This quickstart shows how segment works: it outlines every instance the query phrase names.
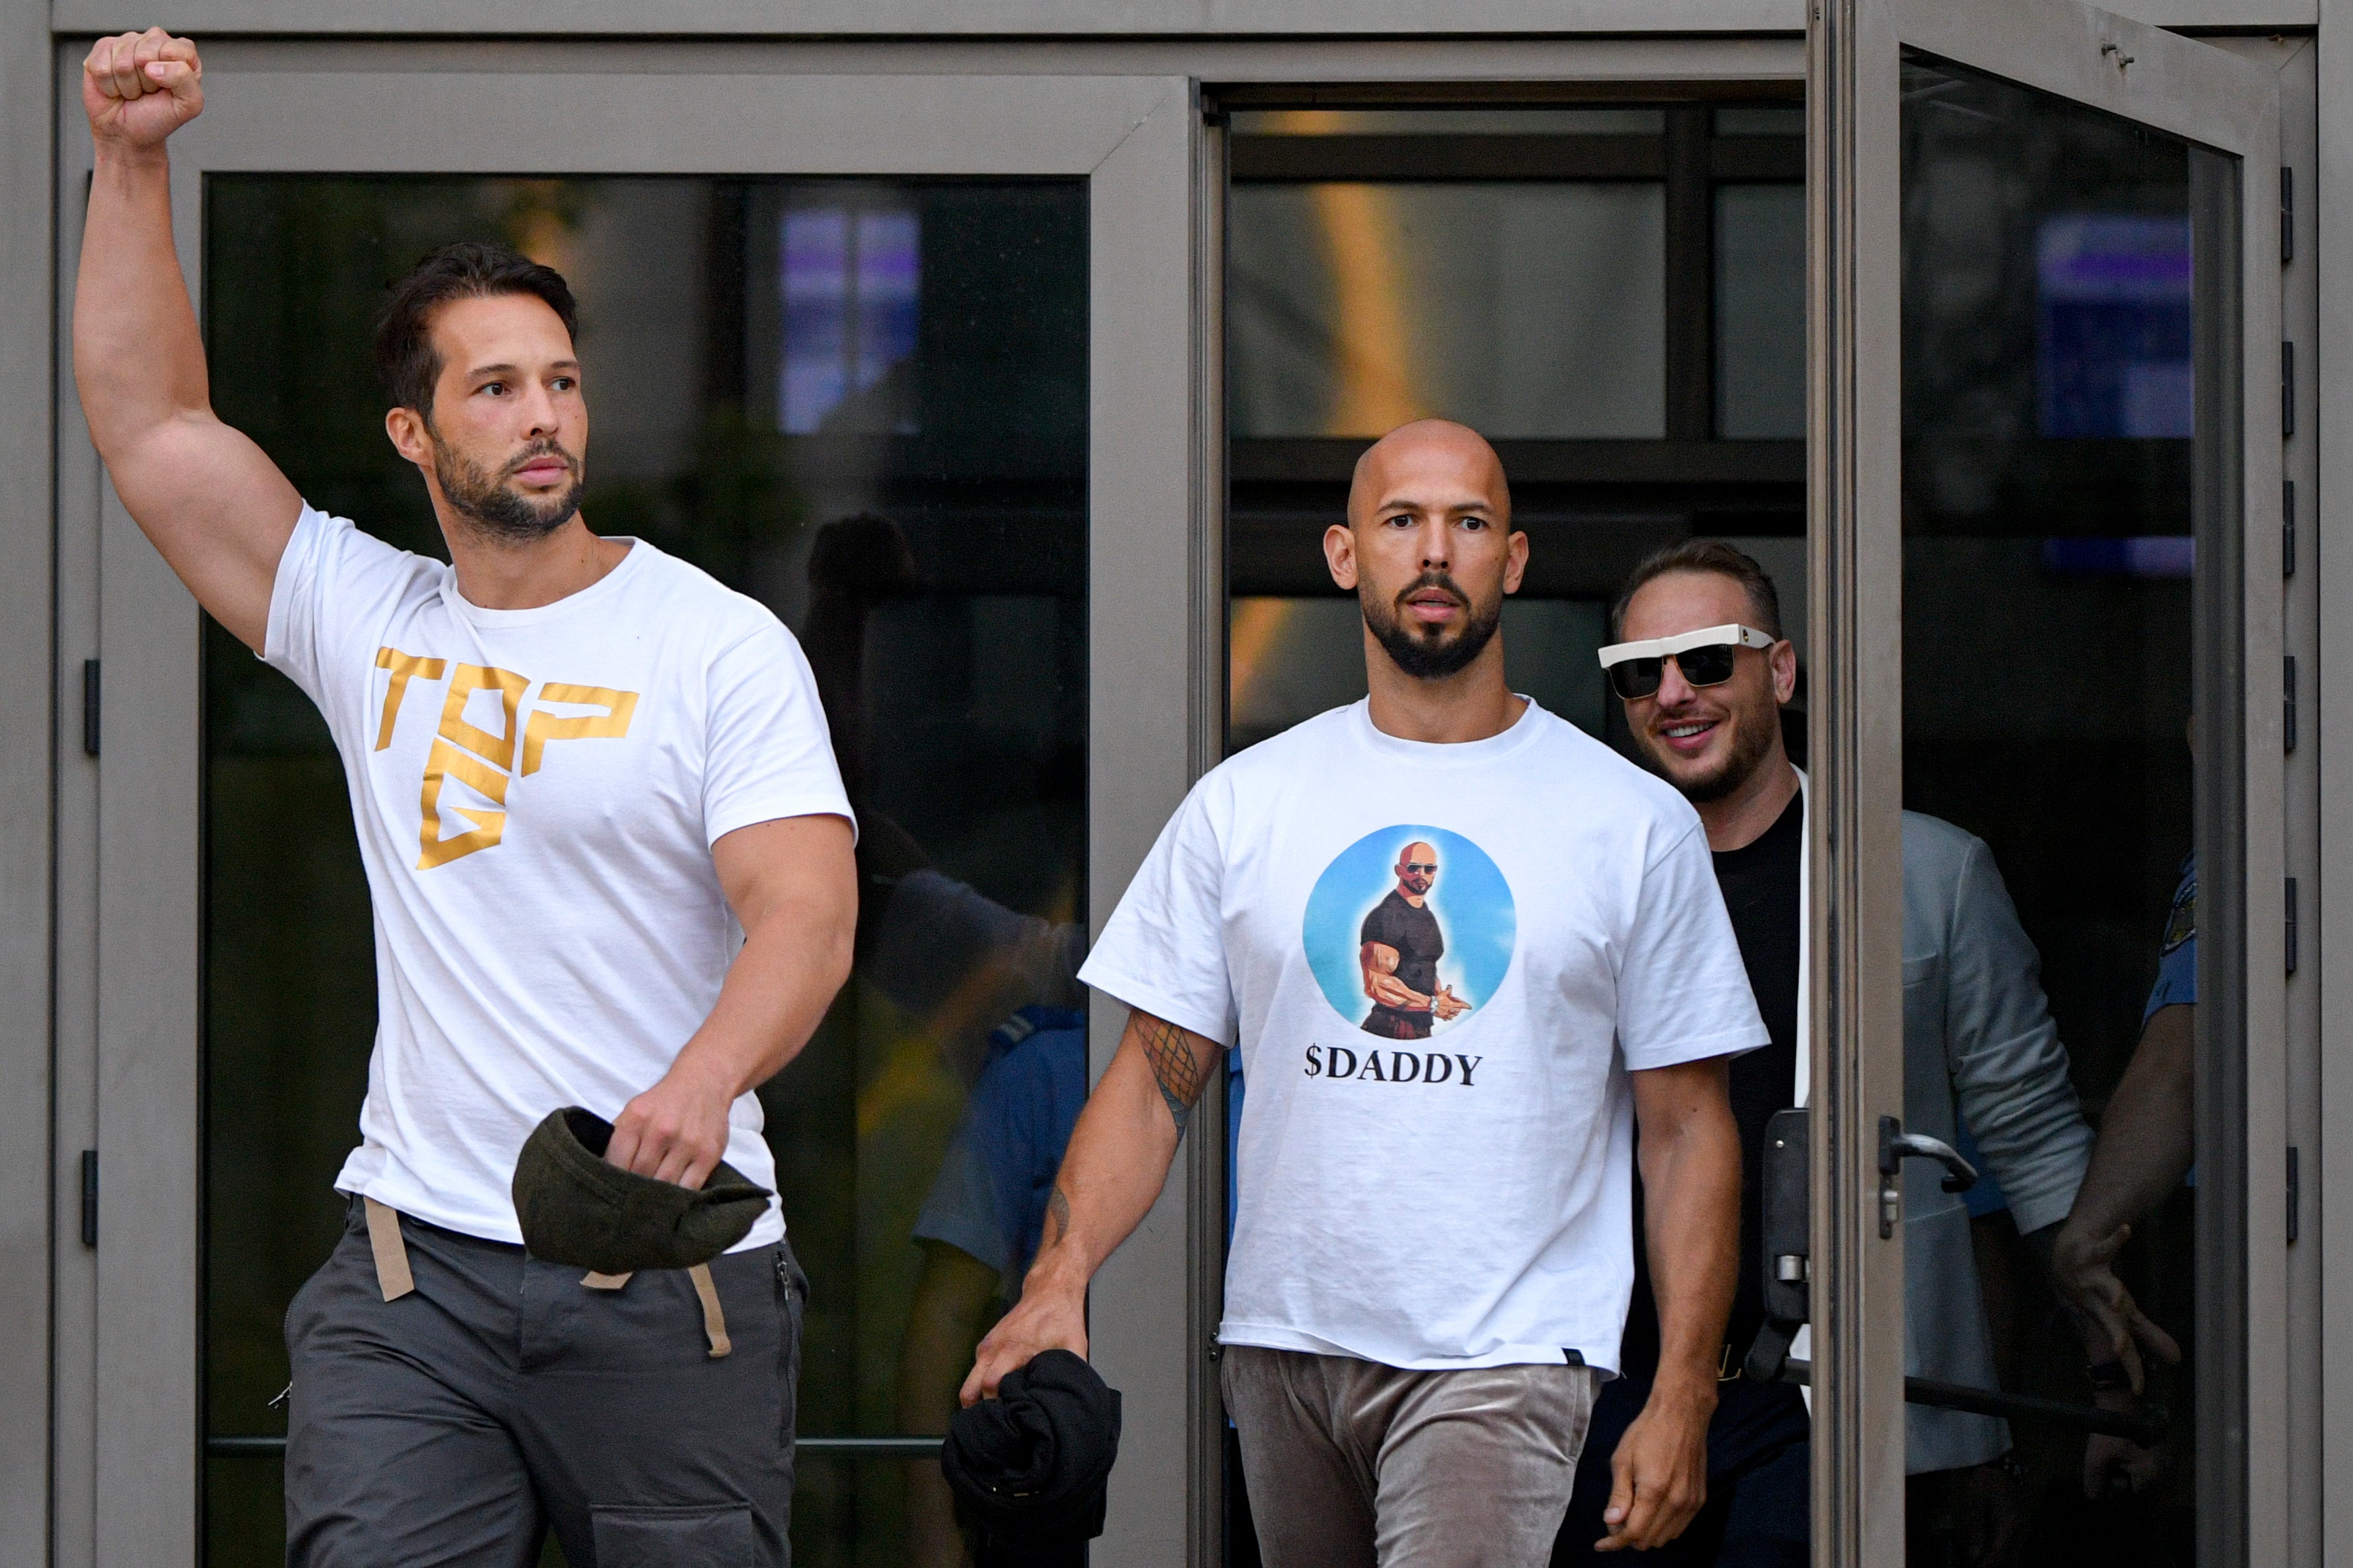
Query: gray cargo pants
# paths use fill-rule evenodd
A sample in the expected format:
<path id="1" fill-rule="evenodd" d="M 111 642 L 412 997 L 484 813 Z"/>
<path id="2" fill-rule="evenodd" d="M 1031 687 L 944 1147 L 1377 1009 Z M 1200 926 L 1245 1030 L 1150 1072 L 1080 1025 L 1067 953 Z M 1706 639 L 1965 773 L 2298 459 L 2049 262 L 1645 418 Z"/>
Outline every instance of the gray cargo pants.
<path id="1" fill-rule="evenodd" d="M 551 1526 L 572 1568 L 787 1568 L 796 1394 L 806 1281 L 785 1243 L 726 1255 L 710 1264 L 731 1348 L 714 1358 L 703 1306 L 686 1271 L 640 1272 L 617 1290 L 584 1287 L 582 1271 L 528 1257 L 522 1247 L 474 1238 L 406 1218 L 398 1223 L 415 1289 L 385 1301 L 360 1200 L 353 1199 L 341 1243 L 290 1303 L 285 1329 L 292 1373 L 285 1476 L 289 1568 L 532 1568 Z"/>
<path id="2" fill-rule="evenodd" d="M 1235 1425 L 1261 1551 L 1271 1568 L 1545 1568 L 1565 1513 L 1599 1384 L 1599 1374 L 1581 1364 L 1528 1364 L 1463 1370 L 1409 1371 L 1345 1357 L 1230 1344 L 1221 1351 L 1221 1391 Z"/>

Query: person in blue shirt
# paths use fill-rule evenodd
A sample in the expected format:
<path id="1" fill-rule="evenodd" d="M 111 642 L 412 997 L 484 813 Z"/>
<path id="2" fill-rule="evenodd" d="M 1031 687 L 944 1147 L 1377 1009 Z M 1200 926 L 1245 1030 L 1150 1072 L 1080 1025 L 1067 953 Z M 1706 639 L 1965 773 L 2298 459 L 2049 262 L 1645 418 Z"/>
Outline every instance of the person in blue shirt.
<path id="1" fill-rule="evenodd" d="M 899 1429 L 912 1434 L 944 1431 L 975 1344 L 1014 1297 L 1039 1245 L 1052 1184 L 1088 1086 L 1084 1015 L 1076 1009 L 1030 1004 L 992 1029 L 963 1111 L 912 1231 L 922 1256 L 902 1348 L 897 1393 Z M 909 1561 L 921 1568 L 955 1568 L 967 1555 L 937 1463 L 928 1458 L 907 1466 Z"/>
<path id="2" fill-rule="evenodd" d="M 1076 1011 L 1035 1005 L 1023 1007 L 989 1035 L 987 1058 L 969 1093 L 964 1112 L 913 1229 L 914 1239 L 954 1247 L 999 1275 L 1007 1300 L 1016 1297 L 1039 1243 L 1053 1180 L 1087 1089 L 1084 1018 Z"/>

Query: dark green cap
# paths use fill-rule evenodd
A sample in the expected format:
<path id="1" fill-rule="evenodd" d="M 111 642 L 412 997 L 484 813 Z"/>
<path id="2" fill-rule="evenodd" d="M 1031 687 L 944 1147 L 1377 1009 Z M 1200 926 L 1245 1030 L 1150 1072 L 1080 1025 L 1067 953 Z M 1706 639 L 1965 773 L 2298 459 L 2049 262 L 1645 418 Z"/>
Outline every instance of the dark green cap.
<path id="1" fill-rule="evenodd" d="M 603 1158 L 613 1130 L 610 1123 L 585 1109 L 571 1107 L 554 1111 L 533 1131 L 519 1155 L 511 1190 L 525 1246 L 532 1255 L 555 1263 L 613 1275 L 659 1268 L 681 1268 L 710 1261 L 749 1234 L 772 1195 L 722 1162 L 697 1190 L 628 1172 Z"/>

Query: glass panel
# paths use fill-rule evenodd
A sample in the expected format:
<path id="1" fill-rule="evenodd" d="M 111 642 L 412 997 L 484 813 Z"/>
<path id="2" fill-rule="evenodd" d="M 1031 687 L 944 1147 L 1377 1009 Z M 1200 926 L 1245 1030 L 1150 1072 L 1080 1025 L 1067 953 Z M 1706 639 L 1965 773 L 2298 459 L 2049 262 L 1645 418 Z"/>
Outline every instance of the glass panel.
<path id="1" fill-rule="evenodd" d="M 1806 219 L 1803 184 L 1718 184 L 1715 194 L 1715 360 L 1716 434 L 1725 438 L 1803 439 L 1805 433 L 1805 298 Z"/>
<path id="2" fill-rule="evenodd" d="M 1227 282 L 1231 432 L 1238 437 L 1376 436 L 1411 418 L 1442 414 L 1496 437 L 1660 437 L 1665 433 L 1664 186 L 1651 182 L 1411 183 L 1239 184 L 1230 194 Z"/>
<path id="3" fill-rule="evenodd" d="M 1713 111 L 1713 130 L 1717 136 L 1779 136 L 1800 137 L 1805 133 L 1805 110 L 1799 104 L 1724 107 Z"/>
<path id="4" fill-rule="evenodd" d="M 2242 1071 L 2235 1056 L 2196 1061 L 2198 877 L 2229 878 L 2229 839 L 2196 836 L 2192 673 L 2221 652 L 2198 647 L 2200 579 L 2240 549 L 2230 497 L 2235 419 L 2208 391 L 2239 374 L 2231 340 L 2211 331 L 2237 309 L 2223 204 L 2206 199 L 2236 175 L 2179 140 L 1958 68 L 1915 58 L 1903 79 L 1904 747 L 1905 1095 L 1905 1129 L 1954 1142 L 1982 1173 L 1966 1194 L 1942 1193 L 1935 1168 L 1914 1161 L 1905 1179 L 1907 1369 L 1912 1375 L 2126 1413 L 2163 1413 L 2163 1436 L 2146 1447 L 2044 1415 L 1998 1418 L 1915 1402 L 1908 1406 L 1909 1540 L 1913 1563 L 1959 1563 L 1992 1541 L 2016 1563 L 2190 1563 L 2199 1533 L 2197 1363 L 2223 1353 L 2192 1286 L 2225 1261 L 2199 1240 L 2200 1208 L 2228 1202 L 2227 1158 L 2193 1165 L 2192 1083 Z M 2072 1325 L 2067 1306 L 2117 1280 L 2182 1352 L 2179 1365 L 2148 1352 L 2144 1394 L 2098 1388 L 2085 1363 L 2115 1360 L 2105 1335 Z M 2228 924 L 2209 937 L 2208 978 L 2230 965 Z"/>
<path id="5" fill-rule="evenodd" d="M 1234 596 L 1229 601 L 1229 754 L 1261 741 L 1324 710 L 1360 700 L 1366 693 L 1362 614 L 1356 599 L 1338 597 Z M 1595 654 L 1603 644 L 1606 607 L 1600 601 L 1507 599 L 1501 626 L 1514 689 L 1599 737 L 1604 733 L 1604 679 Z"/>
<path id="6" fill-rule="evenodd" d="M 1231 132 L 1238 135 L 1663 135 L 1664 111 L 1655 108 L 1624 107 L 1528 109 L 1504 107 L 1487 109 L 1392 109 L 1241 110 L 1230 115 Z"/>
<path id="7" fill-rule="evenodd" d="M 207 186 L 206 319 L 217 407 L 273 455 L 311 500 L 407 549 L 441 553 L 421 485 L 384 440 L 368 334 L 385 281 L 429 247 L 460 237 L 501 237 L 565 271 L 581 298 L 584 381 L 596 416 L 585 514 L 599 532 L 640 536 L 772 605 L 807 650 L 862 828 L 858 970 L 805 1053 L 762 1092 L 792 1242 L 813 1281 L 798 1409 L 805 1436 L 939 1433 L 971 1352 L 1036 1244 L 1029 1181 L 1055 1164 L 1085 1079 L 1076 984 L 1085 847 L 1087 206 L 1082 183 L 792 183 L 691 179 L 525 181 L 226 176 Z M 369 906 L 339 770 L 322 723 L 293 685 L 207 627 L 206 1430 L 214 1439 L 282 1433 L 282 1310 L 340 1234 L 332 1178 L 353 1140 L 375 1008 Z M 955 1563 L 962 1554 L 934 1468 L 920 1462 L 804 1457 L 793 1529 L 796 1561 L 809 1564 Z M 277 1459 L 215 1442 L 207 1471 L 206 1549 L 216 1568 L 283 1561 Z"/>

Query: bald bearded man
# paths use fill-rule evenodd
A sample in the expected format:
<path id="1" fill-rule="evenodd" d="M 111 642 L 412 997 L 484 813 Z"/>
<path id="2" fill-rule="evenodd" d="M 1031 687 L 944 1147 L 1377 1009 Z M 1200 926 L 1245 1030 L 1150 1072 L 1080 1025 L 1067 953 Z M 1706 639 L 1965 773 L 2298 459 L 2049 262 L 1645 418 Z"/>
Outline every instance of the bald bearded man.
<path id="1" fill-rule="evenodd" d="M 1612 1547 L 1651 1548 L 1677 1535 L 1704 1500 L 1705 1444 L 1738 1239 L 1739 1146 L 1726 1093 L 1725 1058 L 1766 1042 L 1695 811 L 1671 788 L 1508 688 L 1499 620 L 1528 560 L 1499 458 L 1476 432 L 1435 419 L 1393 430 L 1359 460 L 1345 521 L 1323 541 L 1334 582 L 1359 598 L 1369 694 L 1227 760 L 1192 790 L 1125 893 L 1080 978 L 1131 1008 L 1124 1037 L 1073 1131 L 1018 1303 L 983 1342 L 963 1395 L 969 1405 L 1045 1349 L 1084 1351 L 1087 1280 L 1152 1206 L 1191 1115 L 1227 1047 L 1239 1043 L 1250 1087 L 1240 1126 L 1220 1370 L 1266 1563 L 1277 1568 L 1520 1568 L 1547 1562 L 1599 1381 L 1615 1371 L 1632 1279 L 1630 1184 L 1637 1122 L 1663 1350 L 1651 1400 L 1619 1447 L 1608 1521 Z M 1443 908 L 1427 897 L 1444 866 Z"/>

